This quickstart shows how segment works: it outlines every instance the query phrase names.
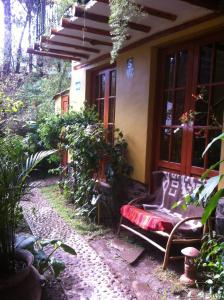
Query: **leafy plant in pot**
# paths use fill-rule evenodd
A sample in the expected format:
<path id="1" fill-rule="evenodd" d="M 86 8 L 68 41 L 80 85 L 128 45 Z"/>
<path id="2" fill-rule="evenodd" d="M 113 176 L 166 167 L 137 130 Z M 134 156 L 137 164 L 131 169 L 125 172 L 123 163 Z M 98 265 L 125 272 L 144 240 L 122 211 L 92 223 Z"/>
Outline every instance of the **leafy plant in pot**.
<path id="1" fill-rule="evenodd" d="M 16 285 L 22 282 L 29 274 L 29 281 L 34 274 L 30 274 L 30 270 L 28 267 L 32 262 L 32 255 L 26 252 L 16 251 L 15 244 L 15 234 L 18 223 L 21 217 L 21 209 L 19 205 L 21 198 L 31 190 L 32 186 L 29 181 L 29 176 L 40 161 L 56 151 L 43 151 L 30 156 L 25 161 L 24 156 L 21 150 L 15 147 L 15 139 L 6 139 L 1 138 L 0 155 L 0 299 L 27 299 L 39 299 L 40 295 L 35 296 L 31 295 L 21 296 L 19 289 Z M 15 293 L 15 297 L 12 293 L 13 289 Z M 16 151 L 18 155 L 14 155 Z"/>

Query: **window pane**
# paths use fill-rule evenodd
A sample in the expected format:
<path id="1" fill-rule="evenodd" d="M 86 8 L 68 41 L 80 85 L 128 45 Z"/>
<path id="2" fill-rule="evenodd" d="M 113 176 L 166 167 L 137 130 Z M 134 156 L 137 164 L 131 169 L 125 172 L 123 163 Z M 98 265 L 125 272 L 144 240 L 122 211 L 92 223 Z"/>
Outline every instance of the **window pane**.
<path id="1" fill-rule="evenodd" d="M 111 71 L 110 74 L 110 96 L 115 96 L 116 94 L 116 71 Z"/>
<path id="2" fill-rule="evenodd" d="M 100 87 L 100 98 L 103 98 L 105 95 L 105 74 L 101 74 L 103 75 L 100 75 L 100 83 L 99 81 Z"/>
<path id="3" fill-rule="evenodd" d="M 188 54 L 186 50 L 184 51 L 180 51 L 177 55 L 177 69 L 176 82 L 176 86 L 179 87 L 181 86 L 185 86 L 186 80 L 187 62 L 187 60 Z"/>
<path id="4" fill-rule="evenodd" d="M 202 84 L 209 83 L 210 79 L 211 66 L 212 56 L 212 44 L 201 47 L 200 51 L 199 66 L 199 76 L 198 80 L 200 84 Z"/>
<path id="5" fill-rule="evenodd" d="M 103 123 L 104 119 L 104 100 L 99 100 L 98 103 L 98 108 L 99 118 Z"/>
<path id="6" fill-rule="evenodd" d="M 224 81 L 224 47 L 224 42 L 220 42 L 216 44 L 215 60 L 214 73 L 214 82 L 223 81 Z"/>
<path id="7" fill-rule="evenodd" d="M 213 88 L 212 95 L 212 103 L 213 103 L 211 115 L 211 124 L 214 126 L 222 126 L 223 124 L 224 105 L 224 85 L 222 86 L 217 86 Z"/>
<path id="8" fill-rule="evenodd" d="M 160 159 L 163 160 L 167 160 L 168 162 L 169 158 L 169 144 L 171 132 L 171 129 L 165 128 L 167 129 L 163 129 L 161 134 L 160 143 Z"/>
<path id="9" fill-rule="evenodd" d="M 109 101 L 109 123 L 114 123 L 115 115 L 115 98 L 110 98 Z"/>
<path id="10" fill-rule="evenodd" d="M 209 92 L 208 88 L 203 88 L 197 91 L 198 97 L 199 98 L 195 99 L 195 110 L 197 113 L 195 117 L 195 121 L 194 123 L 195 125 L 206 126 L 207 124 L 208 119 L 208 115 L 209 105 L 208 106 L 209 98 Z"/>
<path id="11" fill-rule="evenodd" d="M 165 93 L 164 105 L 163 120 L 163 125 L 169 126 L 172 125 L 172 120 L 173 104 L 173 93 L 169 92 L 167 93 Z"/>
<path id="12" fill-rule="evenodd" d="M 176 92 L 175 101 L 175 111 L 173 116 L 173 120 L 172 124 L 175 125 L 181 124 L 180 123 L 180 118 L 181 116 L 184 112 L 185 95 L 185 90 L 181 90 L 183 91 L 178 91 Z"/>
<path id="13" fill-rule="evenodd" d="M 193 138 L 193 143 L 192 160 L 192 165 L 195 166 L 204 168 L 204 158 L 202 158 L 202 154 L 205 149 L 205 131 L 204 129 L 200 129 L 200 130 L 195 129 L 194 131 Z"/>
<path id="14" fill-rule="evenodd" d="M 169 88 L 173 86 L 174 75 L 175 61 L 175 55 L 173 54 L 168 56 L 167 56 L 166 60 L 165 71 L 165 87 L 168 88 Z"/>
<path id="15" fill-rule="evenodd" d="M 96 76 L 96 80 L 95 93 L 95 97 L 98 98 L 99 98 L 100 94 L 99 96 L 99 76 Z"/>
<path id="16" fill-rule="evenodd" d="M 180 163 L 181 159 L 181 153 L 182 137 L 182 129 L 180 129 L 175 133 L 173 133 L 172 138 L 172 144 L 171 157 L 171 161 L 173 162 Z"/>
<path id="17" fill-rule="evenodd" d="M 208 163 L 207 168 L 214 164 L 220 160 L 221 146 L 221 141 L 218 141 L 214 143 L 208 151 Z M 210 131 L 209 136 L 209 142 L 214 138 L 219 135 L 220 135 L 222 131 L 214 130 L 215 131 Z M 220 169 L 219 168 L 219 166 L 217 166 L 216 170 Z"/>

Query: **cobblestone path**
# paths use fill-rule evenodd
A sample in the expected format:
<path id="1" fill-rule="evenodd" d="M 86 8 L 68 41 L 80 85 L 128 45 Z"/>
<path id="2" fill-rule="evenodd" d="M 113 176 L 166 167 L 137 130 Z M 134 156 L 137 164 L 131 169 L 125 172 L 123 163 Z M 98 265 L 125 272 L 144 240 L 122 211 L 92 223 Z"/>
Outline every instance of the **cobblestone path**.
<path id="1" fill-rule="evenodd" d="M 43 238 L 51 239 L 54 238 L 61 239 L 75 249 L 77 253 L 77 256 L 70 255 L 59 250 L 58 253 L 59 258 L 61 257 L 66 264 L 66 269 L 62 275 L 61 279 L 67 298 L 77 300 L 113 300 L 111 299 L 121 300 L 136 299 L 132 292 L 122 284 L 118 274 L 114 274 L 109 267 L 99 256 L 93 248 L 87 243 L 85 239 L 68 226 L 60 216 L 54 211 L 43 197 L 38 189 L 33 190 L 33 195 L 29 201 L 23 201 L 22 204 L 24 215 L 34 235 Z"/>

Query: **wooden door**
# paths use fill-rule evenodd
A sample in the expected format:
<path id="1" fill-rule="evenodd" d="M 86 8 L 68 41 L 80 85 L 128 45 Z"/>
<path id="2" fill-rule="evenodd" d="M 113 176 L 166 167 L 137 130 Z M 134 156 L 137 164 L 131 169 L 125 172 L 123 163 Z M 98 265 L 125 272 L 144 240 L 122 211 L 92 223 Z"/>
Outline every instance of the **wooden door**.
<path id="1" fill-rule="evenodd" d="M 110 69 L 105 69 L 97 72 L 93 74 L 93 80 L 94 84 L 93 89 L 93 102 L 96 106 L 99 115 L 99 119 L 103 122 L 104 126 L 108 131 L 108 141 L 113 142 L 113 134 L 115 119 L 115 114 L 116 92 L 116 71 L 115 67 Z"/>
<path id="2" fill-rule="evenodd" d="M 65 95 L 61 97 L 61 114 L 65 113 L 69 111 L 69 96 L 67 95 Z M 68 151 L 64 150 L 63 151 L 61 155 L 61 165 L 64 167 L 66 167 L 68 163 Z"/>
<path id="3" fill-rule="evenodd" d="M 68 112 L 69 110 L 69 96 L 67 95 L 65 95 L 61 97 L 61 112 L 62 114 Z"/>

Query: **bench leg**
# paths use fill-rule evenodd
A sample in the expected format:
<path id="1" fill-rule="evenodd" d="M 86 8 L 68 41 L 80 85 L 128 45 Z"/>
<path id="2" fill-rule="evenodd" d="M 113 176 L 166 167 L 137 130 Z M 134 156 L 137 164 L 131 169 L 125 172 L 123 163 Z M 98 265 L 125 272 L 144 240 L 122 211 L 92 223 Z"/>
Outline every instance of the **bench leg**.
<path id="1" fill-rule="evenodd" d="M 167 241 L 165 255 L 164 254 L 163 267 L 162 266 L 163 270 L 166 270 L 169 260 L 169 256 L 172 243 L 173 237 L 173 235 L 175 231 L 175 228 L 171 233 Z"/>
<path id="2" fill-rule="evenodd" d="M 117 233 L 118 238 L 119 237 L 121 228 L 121 224 L 122 224 L 123 217 L 121 216 L 119 223 Z"/>

